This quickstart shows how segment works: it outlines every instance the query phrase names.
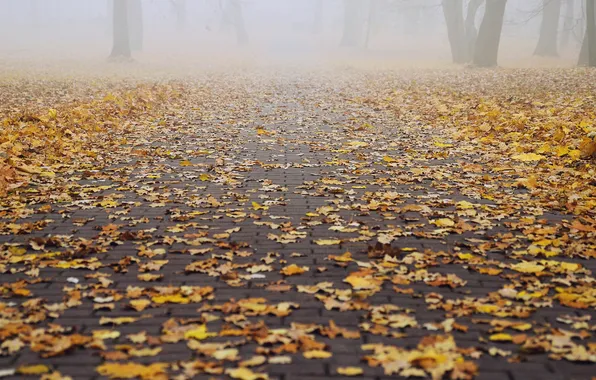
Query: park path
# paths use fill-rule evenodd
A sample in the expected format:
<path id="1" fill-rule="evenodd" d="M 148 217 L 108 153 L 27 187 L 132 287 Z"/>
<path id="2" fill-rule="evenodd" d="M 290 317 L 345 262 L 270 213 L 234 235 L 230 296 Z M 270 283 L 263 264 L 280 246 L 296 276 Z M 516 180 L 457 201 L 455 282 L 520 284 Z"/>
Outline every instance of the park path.
<path id="1" fill-rule="evenodd" d="M 345 72 L 338 74 L 261 74 L 248 78 L 240 75 L 187 83 L 184 105 L 170 110 L 150 125 L 135 125 L 125 140 L 112 136 L 118 147 L 94 165 L 66 167 L 55 179 L 45 179 L 2 204 L 0 226 L 2 300 L 0 304 L 0 330 L 3 340 L 0 373 L 17 369 L 14 379 L 29 371 L 57 371 L 74 379 L 142 377 L 273 379 L 384 379 L 407 376 L 495 379 L 590 379 L 594 374 L 594 303 L 580 304 L 578 298 L 592 296 L 594 261 L 578 254 L 563 258 L 528 255 L 528 247 L 540 241 L 560 239 L 562 245 L 585 242 L 586 236 L 568 226 L 573 217 L 539 207 L 527 190 L 506 186 L 514 174 L 496 173 L 477 152 L 445 149 L 454 145 L 447 131 L 432 130 L 399 112 L 372 102 L 393 95 L 381 78 Z M 562 288 L 571 289 L 569 299 L 556 296 Z"/>

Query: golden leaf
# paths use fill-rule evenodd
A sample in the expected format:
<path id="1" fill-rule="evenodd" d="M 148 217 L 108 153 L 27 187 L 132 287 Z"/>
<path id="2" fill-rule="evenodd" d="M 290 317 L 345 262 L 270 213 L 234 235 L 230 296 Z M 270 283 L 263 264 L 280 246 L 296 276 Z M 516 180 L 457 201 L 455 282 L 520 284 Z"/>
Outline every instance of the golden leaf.
<path id="1" fill-rule="evenodd" d="M 341 240 L 339 239 L 321 239 L 313 241 L 318 245 L 324 246 L 329 245 L 334 245 L 341 244 Z"/>
<path id="2" fill-rule="evenodd" d="M 520 154 L 512 156 L 512 159 L 519 161 L 526 162 L 530 162 L 539 161 L 545 159 L 545 157 L 541 155 L 533 153 L 523 153 L 525 154 Z"/>
<path id="3" fill-rule="evenodd" d="M 312 351 L 307 351 L 303 353 L 303 356 L 307 359 L 326 359 L 331 357 L 332 353 L 327 351 L 321 350 L 310 350 Z"/>
<path id="4" fill-rule="evenodd" d="M 217 336 L 217 334 L 215 333 L 209 333 L 206 325 L 200 325 L 198 328 L 191 330 L 186 331 L 184 335 L 185 339 L 205 340 L 206 338 Z"/>
<path id="5" fill-rule="evenodd" d="M 17 373 L 24 375 L 38 375 L 48 373 L 50 370 L 48 366 L 41 364 L 37 364 L 39 365 L 21 366 L 17 368 Z"/>
<path id="6" fill-rule="evenodd" d="M 227 375 L 234 379 L 243 380 L 269 380 L 268 374 L 256 373 L 251 370 L 247 368 L 237 368 L 235 369 L 228 369 L 225 371 Z"/>
<path id="7" fill-rule="evenodd" d="M 309 270 L 309 268 L 305 266 L 304 267 L 300 267 L 295 264 L 291 264 L 291 265 L 285 267 L 279 272 L 282 274 L 286 276 L 290 276 L 302 274 Z"/>
<path id="8" fill-rule="evenodd" d="M 359 367 L 338 367 L 337 369 L 337 373 L 344 376 L 355 376 L 362 375 L 363 373 L 363 369 Z"/>
<path id="9" fill-rule="evenodd" d="M 156 377 L 165 375 L 165 371 L 168 367 L 168 364 L 164 363 L 154 363 L 150 365 L 145 365 L 134 363 L 104 363 L 96 368 L 97 372 L 102 376 L 106 376 L 112 379 L 132 379 L 140 377 L 142 379 L 150 380 Z"/>

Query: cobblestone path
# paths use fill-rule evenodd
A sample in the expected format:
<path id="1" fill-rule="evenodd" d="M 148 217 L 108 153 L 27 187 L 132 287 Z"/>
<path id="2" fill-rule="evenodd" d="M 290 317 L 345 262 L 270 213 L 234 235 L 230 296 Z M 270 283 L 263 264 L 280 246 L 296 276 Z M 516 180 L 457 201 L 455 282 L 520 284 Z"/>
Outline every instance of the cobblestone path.
<path id="1" fill-rule="evenodd" d="M 446 131 L 434 131 L 400 111 L 371 101 L 393 95 L 385 76 L 356 75 L 347 70 L 339 74 L 231 76 L 185 83 L 184 106 L 170 109 L 150 125 L 134 122 L 125 136 L 112 136 L 116 150 L 88 165 L 64 166 L 55 178 L 41 178 L 0 203 L 1 342 L 0 373 L 14 379 L 48 371 L 78 379 L 141 377 L 145 378 L 334 379 L 388 379 L 408 376 L 493 379 L 589 379 L 595 376 L 595 325 L 593 232 L 574 223 L 575 217 L 544 206 L 526 188 L 513 186 L 515 171 L 490 167 L 482 155 L 455 142 Z M 407 92 L 407 80 L 394 85 Z"/>

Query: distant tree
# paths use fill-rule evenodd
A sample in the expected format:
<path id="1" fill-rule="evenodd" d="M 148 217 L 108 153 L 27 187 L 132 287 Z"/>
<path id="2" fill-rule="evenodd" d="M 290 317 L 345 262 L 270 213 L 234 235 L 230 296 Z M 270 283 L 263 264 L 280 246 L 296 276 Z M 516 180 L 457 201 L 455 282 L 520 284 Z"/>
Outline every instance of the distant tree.
<path id="1" fill-rule="evenodd" d="M 114 0 L 113 9 L 113 46 L 110 58 L 130 58 L 131 54 L 130 39 L 128 21 L 128 0 Z"/>
<path id="2" fill-rule="evenodd" d="M 586 30 L 580 54 L 579 65 L 583 66 L 596 67 L 596 9 L 594 2 L 596 0 L 586 0 Z"/>
<path id="3" fill-rule="evenodd" d="M 361 43 L 363 31 L 363 19 L 362 15 L 363 7 L 363 0 L 344 0 L 344 10 L 343 35 L 341 43 L 341 46 L 348 47 L 356 47 Z"/>
<path id="4" fill-rule="evenodd" d="M 542 11 L 542 18 L 539 41 L 535 50 L 534 55 L 543 56 L 558 56 L 557 42 L 559 22 L 561 11 L 561 7 L 562 3 L 561 0 L 543 0 Z"/>
<path id="5" fill-rule="evenodd" d="M 471 60 L 474 54 L 475 45 L 478 35 L 478 31 L 476 27 L 476 16 L 479 9 L 484 2 L 484 0 L 470 0 L 469 5 L 468 3 L 467 13 L 465 21 L 465 27 L 467 44 L 468 48 L 469 58 Z"/>
<path id="6" fill-rule="evenodd" d="M 478 37 L 475 45 L 473 62 L 475 66 L 484 67 L 491 67 L 497 65 L 498 54 L 507 0 L 486 0 L 486 7 L 484 16 L 478 33 Z"/>
<path id="7" fill-rule="evenodd" d="M 129 0 L 128 13 L 128 23 L 130 31 L 130 47 L 132 51 L 141 51 L 143 48 L 144 29 L 143 22 L 143 11 L 142 4 L 141 0 Z"/>
<path id="8" fill-rule="evenodd" d="M 448 33 L 448 37 L 450 44 L 453 62 L 456 63 L 465 63 L 469 61 L 469 53 L 466 41 L 466 33 L 463 12 L 463 0 L 443 0 L 442 6 Z"/>
<path id="9" fill-rule="evenodd" d="M 242 7 L 240 0 L 230 0 L 230 9 L 232 16 L 233 23 L 236 31 L 237 41 L 239 45 L 246 45 L 249 41 L 248 34 L 246 30 Z"/>
<path id="10" fill-rule="evenodd" d="M 464 0 L 443 0 L 442 6 L 447 28 L 453 61 L 455 63 L 465 63 L 470 61 L 473 57 L 474 47 L 478 34 L 475 23 L 477 11 L 485 0 L 470 0 L 467 8 L 465 20 L 464 17 Z"/>
<path id="11" fill-rule="evenodd" d="M 575 26 L 575 6 L 576 0 L 565 0 L 565 12 L 562 31 L 561 30 L 560 46 L 565 49 L 569 44 L 571 37 L 572 31 Z"/>

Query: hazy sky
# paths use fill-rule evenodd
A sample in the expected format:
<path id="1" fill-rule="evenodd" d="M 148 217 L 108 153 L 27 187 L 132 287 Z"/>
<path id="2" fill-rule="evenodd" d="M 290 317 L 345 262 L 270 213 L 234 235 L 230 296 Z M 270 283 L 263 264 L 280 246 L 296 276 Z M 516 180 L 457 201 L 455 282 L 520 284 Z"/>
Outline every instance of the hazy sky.
<path id="1" fill-rule="evenodd" d="M 104 56 L 109 53 L 111 41 L 111 0 L 0 0 L 0 57 L 12 57 L 16 55 L 66 55 L 70 57 L 89 55 Z M 343 0 L 324 0 L 321 14 L 322 30 L 315 34 L 313 30 L 316 17 L 317 0 L 241 0 L 250 45 L 269 53 L 295 51 L 328 50 L 338 48 L 342 33 L 343 14 Z M 144 40 L 144 54 L 176 51 L 180 53 L 232 50 L 237 48 L 233 28 L 223 16 L 228 0 L 185 0 L 185 26 L 178 25 L 176 9 L 171 0 L 141 0 L 143 8 Z M 368 0 L 360 0 L 364 3 L 362 16 L 365 29 L 368 20 L 375 20 L 375 25 L 369 33 L 369 50 L 412 56 L 435 54 L 444 60 L 450 54 L 440 0 L 379 0 L 385 7 L 374 17 L 368 17 Z M 540 8 L 541 0 L 509 0 L 503 37 L 503 55 L 518 48 L 531 54 L 533 45 L 538 39 L 540 16 L 536 10 Z M 581 24 L 573 30 L 572 43 L 566 49 L 575 54 L 581 38 Z M 581 16 L 581 8 L 576 6 L 575 17 Z M 478 13 L 477 25 L 481 22 L 482 8 Z"/>

